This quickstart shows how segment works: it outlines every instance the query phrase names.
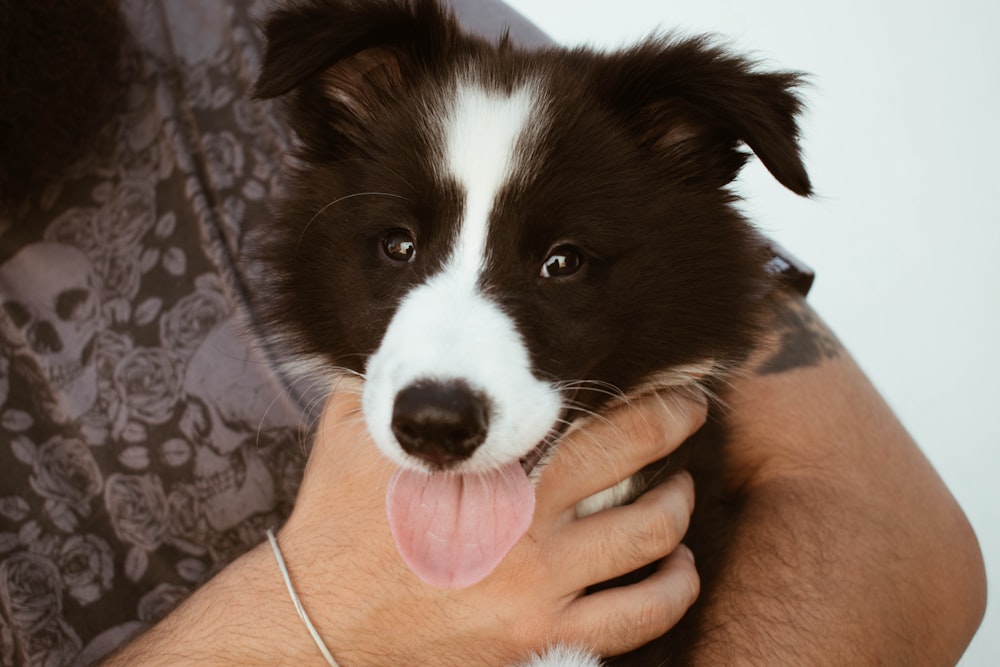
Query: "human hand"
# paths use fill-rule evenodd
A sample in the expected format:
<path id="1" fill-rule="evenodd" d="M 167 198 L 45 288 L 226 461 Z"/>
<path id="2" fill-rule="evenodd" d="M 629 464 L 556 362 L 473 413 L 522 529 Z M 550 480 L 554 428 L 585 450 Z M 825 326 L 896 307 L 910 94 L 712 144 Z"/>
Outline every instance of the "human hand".
<path id="1" fill-rule="evenodd" d="M 537 485 L 535 513 L 531 528 L 494 572 L 478 584 L 459 590 L 438 589 L 422 582 L 405 567 L 394 546 L 386 519 L 385 490 L 394 471 L 367 436 L 357 395 L 343 390 L 329 399 L 293 513 L 279 538 L 302 601 L 336 658 L 345 665 L 426 664 L 509 664 L 556 643 L 578 645 L 607 656 L 634 649 L 669 630 L 693 602 L 698 592 L 698 575 L 686 547 L 678 547 L 693 508 L 693 484 L 686 472 L 672 478 L 629 505 L 577 519 L 575 504 L 671 452 L 704 422 L 707 406 L 669 397 L 648 398 L 612 413 L 607 421 L 594 420 L 568 436 L 545 469 Z M 583 596 L 585 588 L 664 558 L 654 575 L 637 584 Z"/>

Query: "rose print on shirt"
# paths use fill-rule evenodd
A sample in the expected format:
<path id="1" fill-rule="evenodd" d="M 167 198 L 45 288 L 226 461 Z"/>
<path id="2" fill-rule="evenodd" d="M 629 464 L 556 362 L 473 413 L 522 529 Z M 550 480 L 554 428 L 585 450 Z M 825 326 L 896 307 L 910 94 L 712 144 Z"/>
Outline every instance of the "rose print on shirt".
<path id="1" fill-rule="evenodd" d="M 101 472 L 89 448 L 79 439 L 55 436 L 39 447 L 35 447 L 27 438 L 20 438 L 15 453 L 24 462 L 32 464 L 33 470 L 30 480 L 31 488 L 45 500 L 45 509 L 53 524 L 63 532 L 73 532 L 76 528 L 79 517 L 89 516 L 91 512 L 91 501 L 100 493 L 102 486 Z"/>
<path id="2" fill-rule="evenodd" d="M 152 475 L 133 475 L 116 473 L 109 477 L 105 486 L 104 501 L 114 530 L 119 539 L 131 547 L 126 557 L 125 575 L 133 581 L 138 581 L 145 573 L 149 563 L 149 552 L 158 548 L 164 542 L 169 525 L 169 514 L 167 500 L 160 478 Z"/>

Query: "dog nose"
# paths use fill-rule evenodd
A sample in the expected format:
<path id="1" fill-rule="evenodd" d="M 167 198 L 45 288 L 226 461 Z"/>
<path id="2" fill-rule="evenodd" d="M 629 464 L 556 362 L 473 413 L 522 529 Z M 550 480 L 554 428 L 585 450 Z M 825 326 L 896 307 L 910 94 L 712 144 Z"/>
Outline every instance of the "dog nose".
<path id="1" fill-rule="evenodd" d="M 401 390 L 395 398 L 391 426 L 393 432 L 404 451 L 441 469 L 470 457 L 486 438 L 489 421 L 489 407 L 488 400 L 463 382 L 428 382 L 415 383 Z"/>

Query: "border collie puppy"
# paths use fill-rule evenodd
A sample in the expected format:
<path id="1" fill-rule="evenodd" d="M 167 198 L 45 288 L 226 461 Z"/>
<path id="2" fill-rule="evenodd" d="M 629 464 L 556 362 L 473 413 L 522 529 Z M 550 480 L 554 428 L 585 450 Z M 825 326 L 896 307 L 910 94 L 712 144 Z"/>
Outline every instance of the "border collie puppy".
<path id="1" fill-rule="evenodd" d="M 267 50 L 255 95 L 283 99 L 299 144 L 265 249 L 264 315 L 296 366 L 316 369 L 330 378 L 363 377 L 363 414 L 377 446 L 400 467 L 387 496 L 390 523 L 401 555 L 416 574 L 437 586 L 467 587 L 488 574 L 529 527 L 534 505 L 532 478 L 570 426 L 617 401 L 650 390 L 707 391 L 752 348 L 773 282 L 768 245 L 736 209 L 730 186 L 751 152 L 791 191 L 806 196 L 811 187 L 797 147 L 798 75 L 766 72 L 703 39 L 653 38 L 618 53 L 556 48 L 530 51 L 468 35 L 434 0 L 302 0 L 272 14 L 266 23 Z M 706 486 L 724 464 L 721 437 L 706 431 L 686 445 L 692 458 L 684 462 L 697 478 L 700 508 L 688 537 L 706 587 L 724 550 L 725 525 L 708 515 L 714 505 Z M 696 609 L 668 636 L 612 663 L 649 665 L 681 660 L 698 626 Z M 580 509 L 588 512 L 629 500 L 645 488 L 638 476 Z"/>

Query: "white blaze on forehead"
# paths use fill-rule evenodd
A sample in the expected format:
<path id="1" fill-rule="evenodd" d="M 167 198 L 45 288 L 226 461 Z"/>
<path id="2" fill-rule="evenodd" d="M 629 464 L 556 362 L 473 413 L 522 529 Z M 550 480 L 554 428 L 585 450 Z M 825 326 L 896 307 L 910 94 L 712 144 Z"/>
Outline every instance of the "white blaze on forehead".
<path id="1" fill-rule="evenodd" d="M 490 91 L 472 83 L 460 83 L 443 123 L 445 175 L 459 184 L 464 194 L 464 207 L 457 240 L 448 269 L 469 278 L 477 276 L 485 262 L 488 222 L 499 192 L 523 166 L 518 164 L 518 146 L 529 141 L 540 123 L 540 103 L 528 87 L 519 88 L 509 94 L 498 91 Z"/>
<path id="2" fill-rule="evenodd" d="M 510 316 L 479 290 L 479 277 L 486 263 L 488 223 L 497 197 L 505 185 L 524 176 L 526 165 L 521 164 L 522 148 L 537 135 L 540 119 L 538 98 L 526 87 L 508 94 L 467 83 L 458 84 L 441 120 L 440 176 L 459 185 L 465 200 L 453 251 L 439 272 L 404 296 L 378 348 L 367 365 L 363 405 L 369 430 L 381 450 L 400 465 L 417 465 L 401 450 L 392 433 L 391 422 L 395 395 L 414 382 L 460 380 L 487 397 L 491 407 L 488 437 L 461 471 L 488 470 L 525 456 L 547 435 L 559 417 L 561 404 L 557 390 L 534 376 L 528 347 Z"/>

